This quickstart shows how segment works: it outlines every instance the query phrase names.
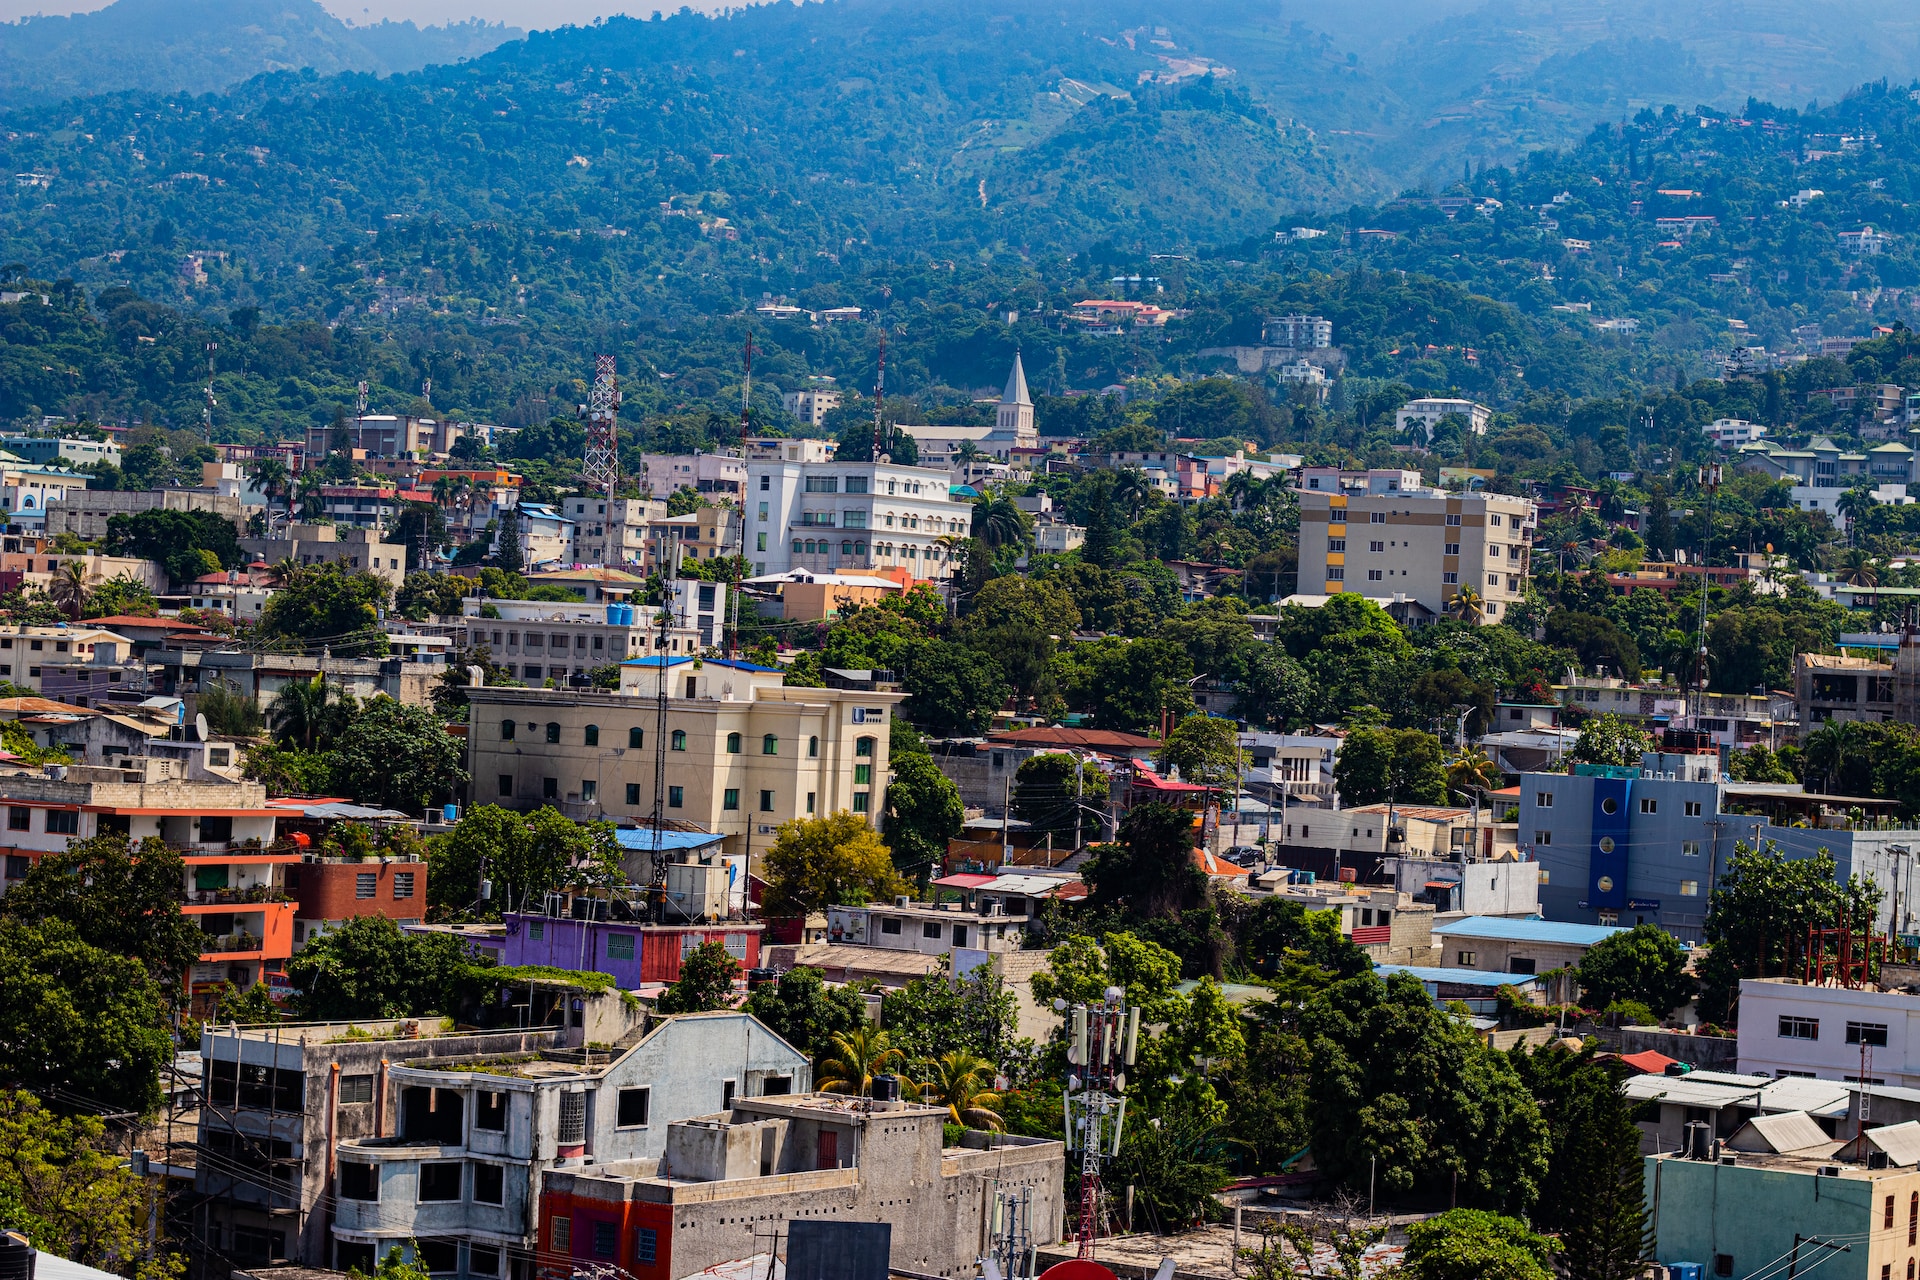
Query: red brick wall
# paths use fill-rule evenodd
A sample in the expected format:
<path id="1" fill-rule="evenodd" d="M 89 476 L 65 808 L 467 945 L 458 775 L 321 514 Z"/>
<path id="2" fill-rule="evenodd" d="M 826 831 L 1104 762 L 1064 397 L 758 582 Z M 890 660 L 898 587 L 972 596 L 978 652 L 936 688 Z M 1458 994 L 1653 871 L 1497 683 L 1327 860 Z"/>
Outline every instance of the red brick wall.
<path id="1" fill-rule="evenodd" d="M 427 866 L 426 862 L 305 862 L 287 867 L 290 877 L 297 872 L 298 916 L 303 919 L 338 920 L 367 915 L 382 915 L 395 920 L 424 918 L 426 912 Z M 371 874 L 374 878 L 374 897 L 358 897 L 358 877 Z M 411 896 L 396 897 L 397 877 L 412 876 Z"/>

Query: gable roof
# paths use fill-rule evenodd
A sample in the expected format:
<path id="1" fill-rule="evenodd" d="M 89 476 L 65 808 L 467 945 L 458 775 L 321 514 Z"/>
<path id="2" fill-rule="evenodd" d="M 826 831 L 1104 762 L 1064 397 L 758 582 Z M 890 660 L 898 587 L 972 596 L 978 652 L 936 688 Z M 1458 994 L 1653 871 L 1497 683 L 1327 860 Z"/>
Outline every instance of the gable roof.
<path id="1" fill-rule="evenodd" d="M 1726 1140 L 1725 1146 L 1735 1151 L 1777 1153 L 1797 1152 L 1834 1146 L 1834 1142 L 1805 1111 L 1792 1111 L 1775 1114 L 1753 1116 Z"/>
<path id="2" fill-rule="evenodd" d="M 1625 927 L 1590 925 L 1529 918 L 1522 919 L 1486 916 L 1470 916 L 1434 927 L 1433 933 L 1440 936 L 1484 939 L 1502 941 L 1592 946 L 1616 934 L 1626 932 Z"/>
<path id="3" fill-rule="evenodd" d="M 1841 1160 L 1856 1163 L 1865 1163 L 1870 1154 L 1876 1152 L 1886 1155 L 1888 1164 L 1900 1167 L 1920 1166 L 1920 1121 L 1909 1121 L 1904 1123 L 1867 1129 L 1857 1138 L 1843 1146 L 1835 1155 Z"/>

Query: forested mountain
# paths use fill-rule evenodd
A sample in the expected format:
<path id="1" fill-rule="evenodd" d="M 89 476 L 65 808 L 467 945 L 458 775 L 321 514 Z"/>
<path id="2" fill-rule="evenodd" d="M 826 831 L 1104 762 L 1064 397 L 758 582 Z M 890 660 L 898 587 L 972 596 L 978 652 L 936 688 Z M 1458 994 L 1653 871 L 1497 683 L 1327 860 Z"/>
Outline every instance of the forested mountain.
<path id="1" fill-rule="evenodd" d="M 35 17 L 0 26 L 0 103 L 13 107 L 126 90 L 203 93 L 219 90 L 265 72 L 310 69 L 318 73 L 411 71 L 430 64 L 457 62 L 489 51 L 522 34 L 506 26 L 475 21 L 420 28 L 410 21 L 348 26 L 313 0 L 118 0 L 99 11 L 68 16 Z"/>

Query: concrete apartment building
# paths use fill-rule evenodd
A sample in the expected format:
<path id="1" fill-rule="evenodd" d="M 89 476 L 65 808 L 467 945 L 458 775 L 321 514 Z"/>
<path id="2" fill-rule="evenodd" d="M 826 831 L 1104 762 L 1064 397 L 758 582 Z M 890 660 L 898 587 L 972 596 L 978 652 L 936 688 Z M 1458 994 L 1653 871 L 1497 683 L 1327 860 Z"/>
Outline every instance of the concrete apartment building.
<path id="1" fill-rule="evenodd" d="M 192 700 L 202 691 L 219 682 L 257 702 L 264 710 L 288 683 L 309 682 L 323 674 L 328 684 L 363 701 L 382 694 L 409 706 L 430 706 L 432 689 L 445 671 L 445 661 L 428 655 L 352 658 L 254 653 L 206 648 L 163 649 L 148 655 L 150 679 L 162 694 L 189 700 L 188 718 L 193 714 Z"/>
<path id="2" fill-rule="evenodd" d="M 1905 990 L 1813 984 L 1794 978 L 1742 979 L 1739 1003 L 1739 1069 L 1742 1073 L 1780 1077 L 1809 1076 L 1825 1080 L 1858 1081 L 1866 1060 L 1870 1082 L 1920 1090 L 1920 996 Z M 1870 1057 L 1863 1059 L 1862 1048 L 1870 1049 Z"/>
<path id="3" fill-rule="evenodd" d="M 808 377 L 803 387 L 782 393 L 782 403 L 784 410 L 815 430 L 823 428 L 826 415 L 841 406 L 844 394 L 835 387 L 833 378 L 824 376 Z"/>
<path id="4" fill-rule="evenodd" d="M 285 560 L 302 565 L 337 564 L 346 569 L 370 572 L 387 580 L 396 590 L 404 581 L 408 550 L 399 544 L 386 542 L 377 529 L 294 523 L 286 527 L 278 537 L 240 539 L 241 550 L 270 566 Z"/>
<path id="5" fill-rule="evenodd" d="M 812 572 L 904 568 L 916 577 L 942 581 L 952 574 L 949 554 L 939 540 L 970 533 L 973 506 L 954 500 L 945 471 L 876 463 L 800 463 L 752 462 L 745 517 L 746 555 L 755 578 L 801 568 Z"/>
<path id="6" fill-rule="evenodd" d="M 689 560 L 709 560 L 741 553 L 740 535 L 741 518 L 737 508 L 725 505 L 705 507 L 681 516 L 654 516 L 646 527 L 646 568 L 652 572 L 670 563 L 677 564 Z M 749 550 L 746 554 L 751 560 L 754 554 Z"/>
<path id="7" fill-rule="evenodd" d="M 1591 948 L 1610 937 L 1627 931 L 1622 928 L 1510 917 L 1470 916 L 1434 925 L 1433 933 L 1440 952 L 1439 966 L 1532 975 L 1576 967 Z"/>
<path id="8" fill-rule="evenodd" d="M 87 465 L 96 462 L 105 462 L 117 467 L 122 461 L 121 445 L 114 441 L 52 436 L 0 435 L 0 450 L 27 462 L 43 466 L 54 466 L 64 463 L 69 468 Z"/>
<path id="9" fill-rule="evenodd" d="M 1064 1146 L 1056 1141 L 969 1132 L 958 1146 L 943 1147 L 944 1109 L 828 1094 L 739 1098 L 724 1110 L 670 1125 L 661 1159 L 604 1163 L 549 1174 L 541 1212 L 540 1255 L 577 1274 L 605 1267 L 639 1280 L 679 1280 L 747 1259 L 768 1267 L 778 1239 L 815 1223 L 888 1223 L 893 1275 L 970 1276 L 984 1250 L 996 1192 L 1031 1191 L 1031 1235 L 1038 1245 L 1059 1240 L 1064 1223 Z"/>
<path id="10" fill-rule="evenodd" d="M 681 1122 L 725 1108 L 756 1105 L 767 1098 L 807 1094 L 812 1084 L 809 1059 L 747 1014 L 720 1012 L 661 1018 L 645 1035 L 611 1050 L 498 1052 L 456 1057 L 440 1054 L 409 1060 L 403 1047 L 385 1073 L 394 1131 L 338 1142 L 332 1266 L 368 1269 L 395 1246 L 434 1272 L 475 1280 L 531 1280 L 535 1250 L 552 1253 L 553 1216 L 549 1180 L 635 1160 L 674 1163 L 673 1136 Z M 591 1258 L 596 1231 L 584 1220 Z"/>
<path id="11" fill-rule="evenodd" d="M 46 504 L 44 533 L 50 538 L 68 532 L 90 541 L 105 538 L 108 520 L 113 516 L 150 510 L 211 511 L 232 521 L 238 530 L 245 531 L 248 514 L 239 497 L 208 489 L 179 488 L 141 491 L 69 489 L 63 496 Z"/>
<path id="12" fill-rule="evenodd" d="M 346 448 L 363 452 L 368 459 L 410 457 L 421 461 L 445 456 L 460 438 L 475 431 L 474 424 L 392 415 L 366 415 L 346 421 Z M 308 427 L 305 440 L 305 457 L 313 461 L 324 458 L 335 448 L 334 429 L 330 424 Z"/>
<path id="13" fill-rule="evenodd" d="M 1794 677 L 1798 722 L 1802 737 L 1830 721 L 1920 723 L 1920 636 L 1904 631 L 1888 663 L 1858 656 L 1804 653 L 1795 655 Z"/>
<path id="14" fill-rule="evenodd" d="M 380 915 L 403 927 L 420 924 L 426 912 L 429 865 L 424 861 L 387 855 L 362 861 L 308 854 L 300 861 L 284 868 L 284 890 L 295 898 L 292 926 L 292 952 L 297 953 L 309 943 L 356 917 Z"/>
<path id="15" fill-rule="evenodd" d="M 937 904 L 897 901 L 891 905 L 857 906 L 833 905 L 827 909 L 828 942 L 895 950 L 907 950 L 930 954 L 946 954 L 959 948 L 999 954 L 1020 951 L 1024 944 L 1024 918 L 1006 914 L 996 907 L 972 911 L 962 909 L 959 904 Z"/>
<path id="16" fill-rule="evenodd" d="M 641 566 L 647 562 L 649 529 L 654 522 L 666 519 L 666 503 L 649 499 L 607 499 L 603 497 L 577 497 L 564 501 L 563 510 L 572 519 L 573 547 L 569 557 L 573 563 L 612 566 Z"/>
<path id="17" fill-rule="evenodd" d="M 623 604 L 571 604 L 549 601 L 486 601 L 470 598 L 463 602 L 463 619 L 468 647 L 487 646 L 493 660 L 516 678 L 537 681 L 590 675 L 594 669 L 655 653 L 659 637 L 658 608 Z M 673 582 L 668 607 L 673 616 L 666 647 L 668 654 L 698 653 L 719 644 L 726 621 L 726 585 L 687 580 Z M 496 617 L 481 617 L 483 609 L 490 609 Z"/>
<path id="18" fill-rule="evenodd" d="M 595 817 L 649 819 L 655 802 L 656 692 L 663 677 L 669 694 L 664 812 L 673 822 L 724 835 L 729 856 L 768 846 L 780 822 L 849 809 L 874 823 L 885 809 L 890 715 L 904 695 L 893 692 L 785 687 L 784 672 L 716 658 L 697 666 L 690 657 L 633 659 L 622 666 L 620 691 L 473 688 L 469 752 L 473 802 L 525 809 L 566 802 Z"/>
<path id="19" fill-rule="evenodd" d="M 1498 622 L 1523 595 L 1530 568 L 1535 509 L 1527 498 L 1481 492 L 1459 493 L 1417 487 L 1418 473 L 1409 473 L 1416 487 L 1371 481 L 1367 491 L 1300 492 L 1300 590 L 1306 594 L 1354 591 L 1370 596 L 1404 596 L 1436 614 L 1444 614 L 1462 587 L 1472 587 L 1482 600 L 1481 621 Z"/>
<path id="20" fill-rule="evenodd" d="M 132 641 L 117 632 L 83 624 L 71 627 L 63 624 L 56 626 L 30 626 L 10 629 L 0 636 L 0 679 L 39 694 L 43 689 L 43 673 L 46 667 L 83 663 L 118 664 L 132 655 Z"/>
<path id="21" fill-rule="evenodd" d="M 1319 316 L 1296 314 L 1265 318 L 1263 329 L 1263 341 L 1273 346 L 1299 350 L 1323 350 L 1333 345 L 1333 327 L 1331 321 Z"/>
<path id="22" fill-rule="evenodd" d="M 737 449 L 724 452 L 699 452 L 683 455 L 646 455 L 643 459 L 643 471 L 640 478 L 643 491 L 661 502 L 680 489 L 690 489 L 702 495 L 730 498 L 737 502 L 747 483 L 747 462 Z"/>

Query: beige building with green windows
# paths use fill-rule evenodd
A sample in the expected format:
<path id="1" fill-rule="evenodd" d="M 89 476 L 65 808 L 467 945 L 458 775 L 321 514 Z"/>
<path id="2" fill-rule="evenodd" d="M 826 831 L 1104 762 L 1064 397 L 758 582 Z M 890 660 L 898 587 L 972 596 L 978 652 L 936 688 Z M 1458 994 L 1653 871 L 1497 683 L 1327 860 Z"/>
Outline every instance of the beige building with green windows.
<path id="1" fill-rule="evenodd" d="M 724 835 L 729 854 L 767 848 L 781 822 L 846 810 L 861 814 L 877 827 L 885 806 L 890 719 L 904 694 L 885 690 L 785 687 L 784 672 L 739 661 L 671 657 L 634 659 L 622 665 L 620 690 L 472 687 L 469 733 L 470 802 L 528 810 L 549 804 L 578 819 L 650 820 L 655 801 L 658 690 L 664 675 L 668 696 L 663 814 L 670 822 Z"/>

